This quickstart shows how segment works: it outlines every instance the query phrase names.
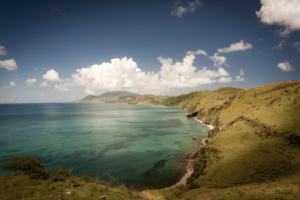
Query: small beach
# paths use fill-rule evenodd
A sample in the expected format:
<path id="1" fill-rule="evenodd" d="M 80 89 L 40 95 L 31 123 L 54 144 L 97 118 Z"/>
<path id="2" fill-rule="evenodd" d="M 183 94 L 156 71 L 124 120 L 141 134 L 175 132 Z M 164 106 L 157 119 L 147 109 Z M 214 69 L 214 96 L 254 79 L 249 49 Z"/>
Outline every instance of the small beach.
<path id="1" fill-rule="evenodd" d="M 181 186 L 185 186 L 186 184 L 187 179 L 191 176 L 194 171 L 194 163 L 198 158 L 198 152 L 200 149 L 202 147 L 206 145 L 205 140 L 206 142 L 207 137 L 203 137 L 202 140 L 201 144 L 197 150 L 192 152 L 188 157 L 187 160 L 186 168 L 186 172 L 182 178 L 175 184 L 170 187 L 176 188 Z M 193 117 L 194 120 L 206 126 L 211 130 L 214 128 L 212 125 L 208 125 L 204 123 L 200 120 L 195 117 Z"/>

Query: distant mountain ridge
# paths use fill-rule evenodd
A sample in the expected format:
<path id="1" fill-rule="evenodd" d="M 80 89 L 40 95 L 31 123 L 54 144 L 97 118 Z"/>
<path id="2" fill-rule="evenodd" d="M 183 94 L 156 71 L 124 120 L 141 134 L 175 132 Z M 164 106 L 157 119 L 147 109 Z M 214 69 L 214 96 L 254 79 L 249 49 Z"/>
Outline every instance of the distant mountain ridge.
<path id="1" fill-rule="evenodd" d="M 102 94 L 98 96 L 93 95 L 89 95 L 82 99 L 78 101 L 74 101 L 77 102 L 97 102 L 116 103 L 126 103 L 136 97 L 140 96 L 140 94 L 137 94 L 126 91 L 114 91 L 110 92 L 107 92 Z"/>

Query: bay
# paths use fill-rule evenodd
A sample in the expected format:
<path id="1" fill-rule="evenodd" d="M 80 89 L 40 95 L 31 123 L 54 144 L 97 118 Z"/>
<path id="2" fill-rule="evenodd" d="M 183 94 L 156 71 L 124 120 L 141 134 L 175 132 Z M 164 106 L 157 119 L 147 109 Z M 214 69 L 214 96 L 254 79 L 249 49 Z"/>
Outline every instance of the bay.
<path id="1" fill-rule="evenodd" d="M 94 177 L 99 176 L 101 180 L 108 180 L 105 172 L 129 186 L 131 185 L 136 188 L 159 188 L 171 185 L 180 178 L 179 168 L 186 155 L 200 146 L 201 138 L 207 136 L 207 128 L 200 125 L 192 119 L 185 117 L 186 110 L 180 108 L 163 106 L 93 103 L 86 104 L 82 103 L 58 103 L 56 104 L 0 104 L 0 165 L 13 158 L 23 156 L 33 156 L 38 158 L 41 162 L 45 163 L 48 170 L 55 169 L 58 165 L 65 168 L 74 167 L 74 175 L 79 176 L 86 174 Z M 7 174 L 7 170 L 0 170 L 0 174 Z M 197 136 L 197 141 L 192 140 L 193 135 Z"/>

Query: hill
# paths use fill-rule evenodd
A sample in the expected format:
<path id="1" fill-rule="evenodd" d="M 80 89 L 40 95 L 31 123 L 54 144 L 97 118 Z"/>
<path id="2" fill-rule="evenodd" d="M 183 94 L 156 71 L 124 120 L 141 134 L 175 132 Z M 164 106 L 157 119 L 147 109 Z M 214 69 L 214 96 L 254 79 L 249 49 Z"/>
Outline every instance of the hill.
<path id="1" fill-rule="evenodd" d="M 133 93 L 126 91 L 114 91 L 112 92 L 107 92 L 100 95 L 99 96 L 89 95 L 82 99 L 78 101 L 74 101 L 77 103 L 82 102 L 99 102 L 116 103 L 126 103 L 132 99 L 141 95 Z"/>
<path id="2" fill-rule="evenodd" d="M 244 90 L 225 87 L 215 91 L 202 91 L 165 99 L 165 105 L 180 106 L 189 109 L 188 116 L 195 117 L 215 126 L 209 133 L 209 139 L 206 146 L 201 148 L 198 159 L 194 165 L 195 171 L 189 179 L 187 185 L 181 189 L 167 188 L 160 190 L 150 190 L 142 192 L 150 199 L 300 199 L 299 187 L 300 183 L 300 94 L 300 81 L 290 81 L 267 85 Z"/>
<path id="3" fill-rule="evenodd" d="M 143 104 L 160 105 L 164 105 L 164 104 L 166 97 L 160 97 L 148 94 L 144 95 L 142 95 L 137 97 L 133 99 L 128 102 L 130 104 Z"/>

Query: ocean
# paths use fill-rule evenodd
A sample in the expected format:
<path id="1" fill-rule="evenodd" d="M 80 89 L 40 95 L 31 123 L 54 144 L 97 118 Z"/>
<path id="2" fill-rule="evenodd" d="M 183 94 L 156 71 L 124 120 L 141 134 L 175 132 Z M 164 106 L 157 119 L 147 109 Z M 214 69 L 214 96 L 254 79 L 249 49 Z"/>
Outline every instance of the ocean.
<path id="1" fill-rule="evenodd" d="M 208 129 L 192 119 L 185 117 L 186 110 L 174 107 L 147 105 L 110 104 L 104 103 L 52 103 L 47 104 L 0 104 L 0 166 L 10 159 L 22 156 L 30 156 L 37 157 L 50 171 L 58 166 L 66 168 L 74 167 L 73 175 L 79 176 L 86 174 L 94 177 L 99 176 L 101 180 L 108 180 L 107 173 L 121 182 L 138 189 L 153 188 L 160 188 L 169 186 L 179 180 L 183 172 L 179 170 L 181 164 L 189 153 L 199 147 L 202 138 L 206 136 Z M 0 170 L 0 174 L 7 174 L 8 170 Z M 195 135 L 197 140 L 191 138 Z"/>

